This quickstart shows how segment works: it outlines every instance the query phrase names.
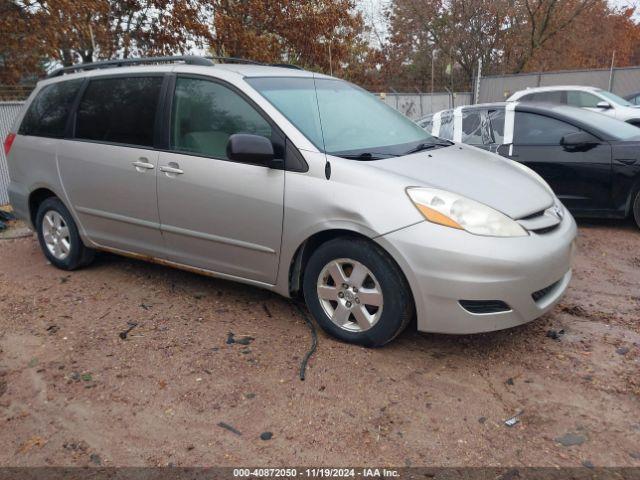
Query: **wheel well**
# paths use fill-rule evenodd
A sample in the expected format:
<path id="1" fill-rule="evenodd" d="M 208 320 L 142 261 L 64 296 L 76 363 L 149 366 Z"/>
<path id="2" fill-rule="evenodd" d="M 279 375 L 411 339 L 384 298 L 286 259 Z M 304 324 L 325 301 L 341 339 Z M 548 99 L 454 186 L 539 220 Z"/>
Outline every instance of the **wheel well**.
<path id="1" fill-rule="evenodd" d="M 629 194 L 627 206 L 626 217 L 634 218 L 634 203 L 637 197 L 640 193 L 640 181 L 635 184 Z"/>
<path id="2" fill-rule="evenodd" d="M 385 253 L 396 265 L 399 271 L 404 276 L 409 293 L 413 301 L 413 293 L 404 273 L 393 257 L 380 246 L 368 237 L 355 231 L 339 229 L 333 229 L 316 233 L 303 242 L 298 248 L 291 262 L 289 270 L 289 292 L 292 298 L 303 299 L 302 284 L 303 274 L 309 259 L 318 247 L 331 240 L 342 237 L 349 237 L 357 239 L 362 239 L 373 243 Z"/>
<path id="3" fill-rule="evenodd" d="M 40 188 L 31 193 L 29 197 L 29 210 L 31 222 L 34 227 L 35 227 L 37 213 L 38 209 L 42 202 L 48 198 L 52 197 L 56 197 L 55 193 L 45 188 Z"/>
<path id="4" fill-rule="evenodd" d="M 341 237 L 349 237 L 360 238 L 370 240 L 367 236 L 348 230 L 336 229 L 334 230 L 328 230 L 316 233 L 303 242 L 298 248 L 291 262 L 289 270 L 289 293 L 294 298 L 302 298 L 302 282 L 303 274 L 309 258 L 318 247 L 328 241 Z"/>

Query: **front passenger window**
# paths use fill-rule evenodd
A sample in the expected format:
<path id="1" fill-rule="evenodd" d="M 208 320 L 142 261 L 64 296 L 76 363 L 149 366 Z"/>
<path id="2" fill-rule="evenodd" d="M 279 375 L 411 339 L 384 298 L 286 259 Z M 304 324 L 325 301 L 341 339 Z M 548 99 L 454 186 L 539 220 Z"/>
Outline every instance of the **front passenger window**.
<path id="1" fill-rule="evenodd" d="M 525 112 L 515 111 L 514 136 L 514 144 L 519 145 L 560 145 L 563 137 L 567 134 L 580 132 L 581 130 L 574 126 L 562 121 L 542 115 Z"/>
<path id="2" fill-rule="evenodd" d="M 271 126 L 250 104 L 234 91 L 218 83 L 202 79 L 186 78 L 177 78 L 172 111 L 171 147 L 175 150 L 219 158 L 226 159 L 226 148 L 229 137 L 237 133 L 248 133 L 271 138 Z"/>

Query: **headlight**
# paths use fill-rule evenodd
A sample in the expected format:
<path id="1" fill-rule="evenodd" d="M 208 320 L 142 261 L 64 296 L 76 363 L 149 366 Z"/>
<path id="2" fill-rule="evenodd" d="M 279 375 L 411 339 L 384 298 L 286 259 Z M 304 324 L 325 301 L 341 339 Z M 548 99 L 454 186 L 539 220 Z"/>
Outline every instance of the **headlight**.
<path id="1" fill-rule="evenodd" d="M 407 189 L 407 193 L 414 204 L 427 220 L 433 223 L 453 228 L 465 230 L 478 235 L 504 237 L 515 237 L 528 235 L 524 228 L 507 216 L 497 210 L 475 201 L 453 193 L 441 190 L 428 188 L 411 187 Z"/>

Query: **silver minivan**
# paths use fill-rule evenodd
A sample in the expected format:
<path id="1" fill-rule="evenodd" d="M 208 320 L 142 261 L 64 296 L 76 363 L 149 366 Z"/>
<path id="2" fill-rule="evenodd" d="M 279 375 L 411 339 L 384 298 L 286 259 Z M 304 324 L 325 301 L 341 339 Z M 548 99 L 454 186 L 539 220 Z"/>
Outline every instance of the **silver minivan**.
<path id="1" fill-rule="evenodd" d="M 113 252 L 265 288 L 285 296 L 303 298 L 319 325 L 341 340 L 368 346 L 381 346 L 396 337 L 415 316 L 420 331 L 462 334 L 502 329 L 529 322 L 553 308 L 569 284 L 576 223 L 545 182 L 528 168 L 476 148 L 433 137 L 376 97 L 347 82 L 320 74 L 279 66 L 212 62 L 199 56 L 107 62 L 75 66 L 57 72 L 39 83 L 5 141 L 11 181 L 8 194 L 16 214 L 33 225 L 44 253 L 53 265 L 69 271 L 89 264 L 96 250 Z"/>

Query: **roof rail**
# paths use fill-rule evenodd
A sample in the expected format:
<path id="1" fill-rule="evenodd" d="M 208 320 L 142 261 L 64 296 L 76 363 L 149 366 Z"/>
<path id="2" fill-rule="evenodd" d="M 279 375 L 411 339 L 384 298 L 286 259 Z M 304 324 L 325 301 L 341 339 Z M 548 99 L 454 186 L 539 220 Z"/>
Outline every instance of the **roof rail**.
<path id="1" fill-rule="evenodd" d="M 250 64 L 255 65 L 268 66 L 303 70 L 303 68 L 296 65 L 285 63 L 271 63 L 271 64 L 248 59 L 241 58 L 237 57 L 213 56 L 206 56 L 207 59 L 220 61 L 226 63 Z"/>
<path id="2" fill-rule="evenodd" d="M 206 56 L 205 59 L 218 61 L 218 63 L 235 63 L 242 64 L 263 65 L 267 65 L 258 61 L 247 59 L 237 57 L 215 56 Z"/>
<path id="3" fill-rule="evenodd" d="M 171 56 L 153 57 L 131 58 L 110 60 L 90 63 L 82 63 L 57 69 L 46 77 L 51 78 L 78 71 L 83 71 L 108 68 L 126 66 L 148 64 L 183 62 L 186 64 L 194 65 L 211 66 L 215 64 L 209 59 L 201 56 L 183 55 L 185 56 Z"/>
<path id="4" fill-rule="evenodd" d="M 235 57 L 182 55 L 184 56 L 171 56 L 149 57 L 118 59 L 88 63 L 82 63 L 57 69 L 48 75 L 46 78 L 52 78 L 75 72 L 126 66 L 149 64 L 172 63 L 182 62 L 189 65 L 211 66 L 215 65 L 214 61 L 221 63 L 234 63 L 243 64 L 260 65 L 303 70 L 300 66 L 284 63 L 268 64 L 252 60 Z"/>
<path id="5" fill-rule="evenodd" d="M 293 69 L 299 70 L 303 70 L 305 69 L 297 65 L 285 63 L 273 63 L 275 64 L 270 64 L 270 66 L 277 67 Z"/>

